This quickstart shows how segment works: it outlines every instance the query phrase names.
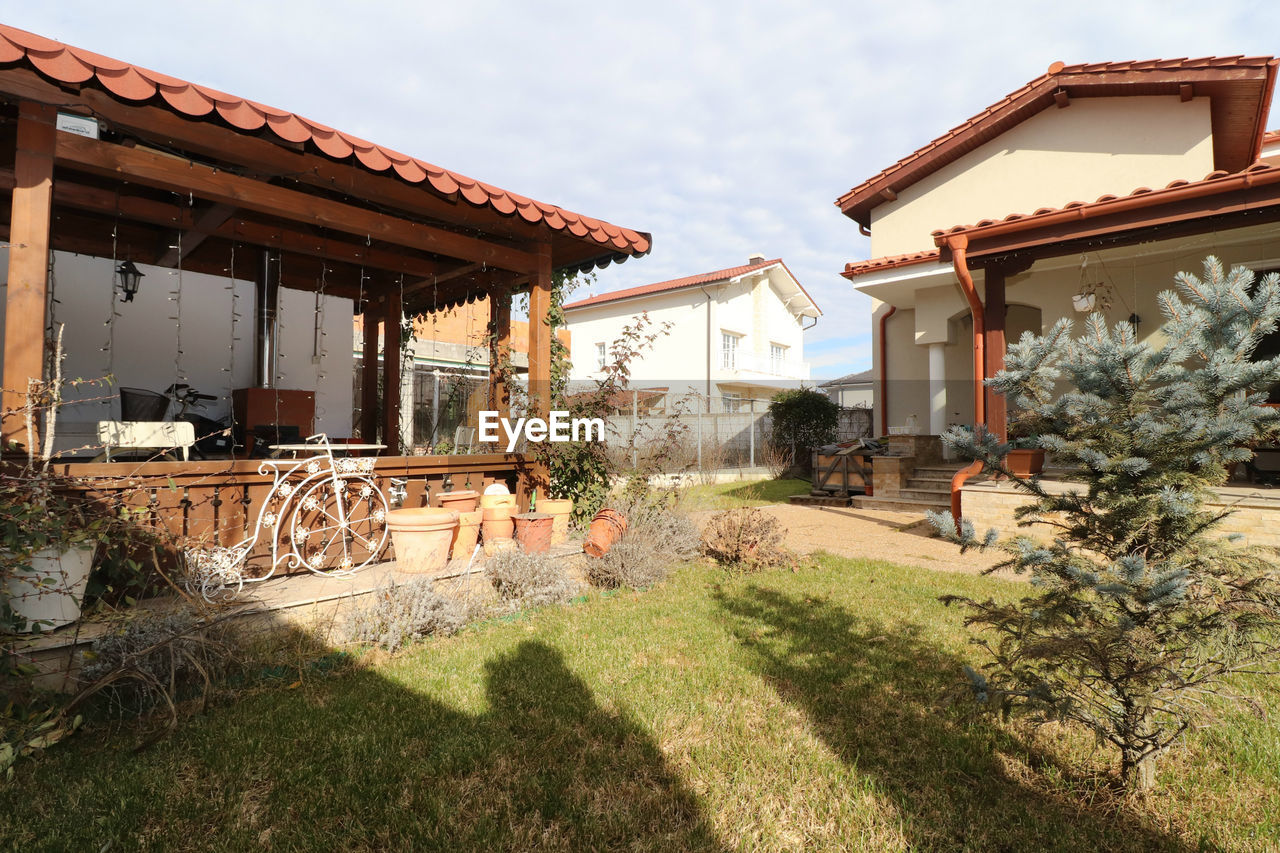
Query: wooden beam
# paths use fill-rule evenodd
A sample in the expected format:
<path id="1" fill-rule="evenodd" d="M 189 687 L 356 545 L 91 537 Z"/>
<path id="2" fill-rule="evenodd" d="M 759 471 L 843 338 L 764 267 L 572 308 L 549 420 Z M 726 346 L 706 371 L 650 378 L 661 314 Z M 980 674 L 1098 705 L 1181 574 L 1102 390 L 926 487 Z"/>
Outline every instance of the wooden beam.
<path id="1" fill-rule="evenodd" d="M 985 268 L 984 283 L 985 296 L 984 317 L 984 345 L 985 375 L 991 377 L 1003 369 L 1006 349 L 1006 270 L 999 266 L 989 266 Z M 985 404 L 986 422 L 988 429 L 1003 441 L 1007 435 L 1007 405 L 1005 397 L 987 387 Z"/>
<path id="2" fill-rule="evenodd" d="M 490 311 L 489 334 L 490 357 L 489 362 L 489 409 L 499 412 L 500 417 L 507 417 L 510 412 L 510 393 L 506 380 L 505 370 L 511 370 L 511 292 L 505 288 L 498 287 L 490 291 Z"/>
<path id="3" fill-rule="evenodd" d="M 1070 104 L 1070 99 L 1066 90 L 1060 89 L 1054 92 L 1053 97 L 1055 103 L 1058 108 L 1067 108 Z"/>
<path id="4" fill-rule="evenodd" d="M 401 456 L 400 438 L 401 378 L 401 337 L 402 303 L 399 291 L 392 291 L 387 296 L 383 325 L 383 392 L 382 415 L 382 443 L 387 445 L 382 455 Z"/>
<path id="5" fill-rule="evenodd" d="M 535 266 L 535 257 L 530 253 L 488 241 L 393 217 L 222 171 L 155 152 L 121 146 L 68 134 L 57 134 L 56 157 L 57 163 L 90 172 L 249 209 L 294 222 L 301 222 L 432 253 L 516 271 L 528 272 Z"/>
<path id="6" fill-rule="evenodd" d="M 225 222 L 235 213 L 236 207 L 229 205 L 215 203 L 198 214 L 190 227 L 181 229 L 175 244 L 156 262 L 159 267 L 176 268 L 182 259 L 193 252 Z"/>
<path id="7" fill-rule="evenodd" d="M 28 403 L 28 388 L 31 381 L 42 381 L 44 376 L 45 319 L 47 295 L 54 163 L 56 108 L 23 100 L 20 105 L 14 166 L 15 185 L 12 191 L 5 324 L 1 433 L 5 449 L 13 443 L 28 446 L 25 409 Z M 39 413 L 34 413 L 31 439 L 33 448 L 39 446 Z"/>
<path id="8" fill-rule="evenodd" d="M 379 322 L 375 312 L 366 311 L 362 316 L 363 351 L 362 356 L 361 431 L 360 437 L 366 442 L 371 443 L 376 441 L 378 420 L 378 358 Z"/>
<path id="9" fill-rule="evenodd" d="M 551 308 L 552 278 L 551 247 L 545 244 L 538 249 L 539 266 L 533 275 L 529 292 L 529 320 L 528 324 L 529 366 L 528 380 L 530 399 L 529 409 L 531 416 L 546 417 L 550 407 L 551 352 L 548 316 Z"/>
<path id="10" fill-rule="evenodd" d="M 1179 88 L 1180 100 L 1183 102 L 1188 102 L 1194 98 L 1194 88 L 1192 84 L 1182 84 Z"/>

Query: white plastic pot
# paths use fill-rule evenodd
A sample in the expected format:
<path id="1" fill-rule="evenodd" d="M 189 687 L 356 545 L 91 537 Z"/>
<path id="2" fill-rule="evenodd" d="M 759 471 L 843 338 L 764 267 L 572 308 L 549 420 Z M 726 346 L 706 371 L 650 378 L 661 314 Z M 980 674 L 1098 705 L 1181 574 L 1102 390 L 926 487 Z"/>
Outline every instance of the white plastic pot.
<path id="1" fill-rule="evenodd" d="M 4 580 L 3 593 L 8 602 L 21 631 L 47 630 L 69 624 L 79 619 L 95 551 L 94 546 L 77 546 L 65 551 L 49 547 L 32 554 L 30 570 L 18 573 Z"/>

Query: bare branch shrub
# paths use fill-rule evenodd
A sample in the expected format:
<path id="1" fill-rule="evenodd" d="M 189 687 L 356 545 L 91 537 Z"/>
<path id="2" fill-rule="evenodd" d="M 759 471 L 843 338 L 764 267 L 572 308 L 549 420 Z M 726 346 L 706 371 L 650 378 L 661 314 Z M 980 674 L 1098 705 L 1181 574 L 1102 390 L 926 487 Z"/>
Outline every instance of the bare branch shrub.
<path id="1" fill-rule="evenodd" d="M 757 508 L 737 508 L 718 513 L 710 518 L 702 533 L 703 552 L 724 566 L 745 571 L 754 571 L 783 564 L 790 560 L 790 555 L 782 546 L 785 530 L 776 518 Z"/>
<path id="2" fill-rule="evenodd" d="M 578 592 L 577 584 L 564 572 L 562 559 L 543 554 L 529 554 L 519 550 L 506 550 L 498 553 L 486 560 L 485 575 L 503 599 L 532 607 L 566 601 Z"/>
<path id="3" fill-rule="evenodd" d="M 393 581 L 381 586 L 370 595 L 371 603 L 353 610 L 348 618 L 347 635 L 348 641 L 377 645 L 392 653 L 407 643 L 415 642 L 430 636 L 448 636 L 460 630 L 477 615 L 474 605 L 442 596 L 432 591 L 430 578 L 420 578 L 397 584 Z"/>
<path id="4" fill-rule="evenodd" d="M 793 448 L 788 444 L 776 442 L 772 440 L 767 440 L 763 443 L 761 458 L 771 478 L 778 479 L 784 476 L 792 467 L 794 463 L 794 455 Z"/>
<path id="5" fill-rule="evenodd" d="M 640 590 L 648 589 L 665 580 L 669 570 L 670 561 L 649 543 L 632 536 L 616 542 L 609 551 L 600 558 L 588 560 L 587 576 L 590 582 L 595 586 L 608 589 L 625 588 Z"/>

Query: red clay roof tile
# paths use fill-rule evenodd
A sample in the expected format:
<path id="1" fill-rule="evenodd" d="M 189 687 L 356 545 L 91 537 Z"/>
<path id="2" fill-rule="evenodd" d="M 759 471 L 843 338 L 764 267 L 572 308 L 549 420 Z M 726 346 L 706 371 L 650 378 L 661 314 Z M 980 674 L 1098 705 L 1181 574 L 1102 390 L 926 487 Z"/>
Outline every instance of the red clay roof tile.
<path id="1" fill-rule="evenodd" d="M 590 297 L 567 304 L 563 306 L 566 310 L 598 305 L 634 297 L 669 291 L 727 280 L 776 265 L 781 265 L 796 283 L 800 290 L 821 315 L 822 312 L 781 258 L 746 265 L 634 287 Z"/>
<path id="2" fill-rule="evenodd" d="M 870 272 L 926 263 L 930 261 L 938 261 L 941 253 L 936 249 L 923 251 L 891 256 L 886 256 L 847 263 L 844 270 L 841 274 L 844 278 L 850 279 Z"/>
<path id="3" fill-rule="evenodd" d="M 1187 82 L 1193 82 L 1196 71 L 1227 68 L 1260 69 L 1267 81 L 1260 96 L 1255 141 L 1260 140 L 1263 132 L 1261 123 L 1265 118 L 1275 80 L 1277 60 L 1267 56 L 1229 56 L 1108 62 L 1067 65 L 1061 62 L 1052 63 L 1045 73 L 843 194 L 836 203 L 844 213 L 869 227 L 870 210 L 885 200 L 880 190 L 889 189 L 896 192 L 953 161 L 979 144 L 999 135 L 1011 124 L 1034 115 L 1052 103 L 1053 92 L 1061 86 L 1063 78 L 1073 75 L 1099 75 L 1099 83 L 1105 82 L 1102 75 L 1133 71 L 1171 71 L 1186 72 Z M 1074 81 L 1074 85 L 1088 85 L 1087 81 Z"/>
<path id="4" fill-rule="evenodd" d="M 941 246 L 948 236 L 963 233 L 977 237 L 986 229 L 1021 220 L 1039 220 L 1061 214 L 1069 210 L 1092 209 L 1116 202 L 1123 202 L 1129 199 L 1144 196 L 1143 206 L 1155 206 L 1195 191 L 1201 187 L 1217 183 L 1222 185 L 1223 192 L 1236 189 L 1237 179 L 1249 180 L 1253 175 L 1265 175 L 1268 180 L 1280 180 L 1280 167 L 1263 162 L 1257 162 L 1235 174 L 1216 169 L 1199 181 L 1175 180 L 1163 188 L 1157 189 L 1138 187 L 1124 197 L 1106 193 L 1093 202 L 1073 202 L 1060 208 L 1042 208 L 1031 214 L 1012 213 L 1000 220 L 984 219 L 968 225 L 959 225 L 931 232 L 936 244 Z M 849 263 L 846 267 L 846 276 L 854 265 Z M 875 261 L 865 261 L 857 263 L 870 264 Z M 937 257 L 936 249 L 932 254 Z M 1030 223 L 1027 227 L 1036 227 Z"/>
<path id="5" fill-rule="evenodd" d="M 206 117 L 215 111 L 228 125 L 249 132 L 265 127 L 281 139 L 293 143 L 312 142 L 325 155 L 341 160 L 353 156 L 366 168 L 376 172 L 391 171 L 410 184 L 426 183 L 442 195 L 460 194 L 472 205 L 492 207 L 495 211 L 583 238 L 589 236 L 594 242 L 627 255 L 644 255 L 651 249 L 651 235 L 612 225 L 504 191 L 381 146 L 366 141 L 294 114 L 68 45 L 0 23 L 0 62 L 11 63 L 27 60 L 37 71 L 61 83 L 83 83 L 95 78 L 111 94 L 126 101 L 144 101 L 158 95 L 176 112 L 193 117 Z"/>

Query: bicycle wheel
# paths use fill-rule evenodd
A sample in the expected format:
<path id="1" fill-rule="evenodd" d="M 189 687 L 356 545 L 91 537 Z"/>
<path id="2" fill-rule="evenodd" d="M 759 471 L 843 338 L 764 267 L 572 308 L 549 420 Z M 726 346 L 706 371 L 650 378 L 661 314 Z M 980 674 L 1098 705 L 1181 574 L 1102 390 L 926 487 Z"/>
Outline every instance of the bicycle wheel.
<path id="1" fill-rule="evenodd" d="M 383 550 L 387 537 L 385 518 L 388 507 L 386 500 L 371 478 L 333 476 L 314 483 L 299 497 L 288 528 L 289 543 L 300 563 L 314 572 L 328 574 L 350 574 L 375 561 Z"/>

